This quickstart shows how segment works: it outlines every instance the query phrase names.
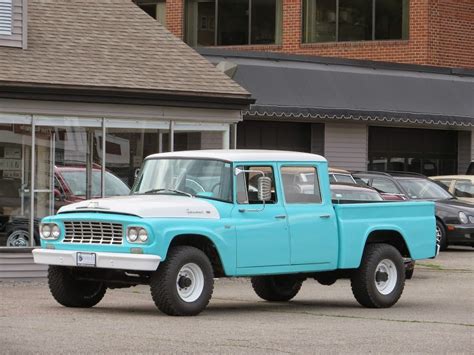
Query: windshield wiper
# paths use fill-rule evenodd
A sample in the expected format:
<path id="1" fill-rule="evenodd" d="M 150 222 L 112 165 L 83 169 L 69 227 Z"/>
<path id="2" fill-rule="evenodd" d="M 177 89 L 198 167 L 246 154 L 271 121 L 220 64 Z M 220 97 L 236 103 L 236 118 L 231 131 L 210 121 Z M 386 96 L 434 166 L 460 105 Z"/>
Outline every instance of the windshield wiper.
<path id="1" fill-rule="evenodd" d="M 154 189 L 144 192 L 144 194 L 151 194 L 163 192 L 170 192 L 179 194 L 184 195 L 189 197 L 193 197 L 193 195 L 189 193 L 182 191 L 174 189 L 160 188 L 162 189 Z"/>

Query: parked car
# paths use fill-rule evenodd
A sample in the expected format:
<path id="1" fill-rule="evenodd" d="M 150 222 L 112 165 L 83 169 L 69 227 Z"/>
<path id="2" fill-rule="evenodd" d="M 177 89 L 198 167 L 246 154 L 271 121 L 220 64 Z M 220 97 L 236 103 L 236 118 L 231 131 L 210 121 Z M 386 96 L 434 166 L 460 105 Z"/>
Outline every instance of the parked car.
<path id="1" fill-rule="evenodd" d="M 437 238 L 438 238 L 441 250 L 446 250 L 449 245 L 463 245 L 474 246 L 474 205 L 460 200 L 444 189 L 437 183 L 420 174 L 404 172 L 393 172 L 389 173 L 375 172 L 355 172 L 353 175 L 368 185 L 389 193 L 402 194 L 409 200 L 420 200 L 435 201 L 436 207 Z"/>
<path id="2" fill-rule="evenodd" d="M 459 199 L 472 203 L 474 203 L 474 175 L 447 175 L 445 176 L 434 176 L 429 178 L 433 180 L 441 183 L 446 187 L 449 192 Z"/>
<path id="3" fill-rule="evenodd" d="M 423 259 L 436 256 L 434 202 L 382 202 L 347 204 L 332 204 L 327 162 L 322 156 L 296 152 L 240 150 L 202 150 L 155 154 L 147 158 L 130 196 L 84 201 L 62 207 L 57 215 L 44 218 L 41 225 L 41 248 L 33 250 L 35 262 L 50 265 L 48 272 L 50 291 L 57 302 L 68 307 L 91 307 L 100 302 L 107 289 L 148 283 L 155 305 L 165 314 L 186 316 L 195 315 L 203 311 L 212 297 L 214 277 L 250 277 L 256 295 L 267 301 L 288 301 L 297 295 L 304 280 L 312 278 L 325 285 L 330 285 L 340 278 L 350 278 L 354 297 L 363 306 L 374 308 L 390 307 L 397 302 L 403 291 L 405 280 L 404 258 Z M 313 170 L 315 177 L 312 190 L 296 188 L 291 177 Z M 257 175 L 256 192 L 248 185 Z"/>
<path id="4" fill-rule="evenodd" d="M 348 203 L 369 202 L 373 201 L 378 202 L 383 201 L 383 199 L 379 193 L 375 189 L 354 184 L 336 183 L 331 183 L 330 185 L 332 201 L 334 203 Z"/>
<path id="5" fill-rule="evenodd" d="M 339 183 L 343 183 L 356 184 L 356 182 L 349 171 L 341 169 L 333 168 L 329 168 L 329 171 L 330 183 L 338 182 Z"/>
<path id="6" fill-rule="evenodd" d="M 8 179 L 10 180 L 0 182 L 0 197 L 1 205 L 4 206 L 0 216 L 0 232 L 4 231 L 5 239 L 5 245 L 11 247 L 28 247 L 30 244 L 29 213 L 29 193 L 24 199 L 24 215 L 20 214 L 21 198 L 21 188 L 20 183 L 16 180 Z M 55 167 L 54 174 L 55 179 L 54 194 L 55 205 L 53 210 L 56 212 L 60 208 L 69 204 L 85 200 L 86 198 L 86 168 L 79 166 L 66 166 L 62 167 Z M 121 196 L 130 194 L 130 190 L 124 182 L 110 172 L 106 171 L 105 178 L 106 196 Z M 100 167 L 92 169 L 92 197 L 100 197 L 101 177 L 101 172 Z M 34 240 L 36 245 L 40 244 L 39 234 L 35 232 Z M 39 226 L 39 219 L 35 219 L 35 224 Z M 4 210 L 8 208 L 8 213 Z M 39 228 L 34 227 L 35 231 Z"/>

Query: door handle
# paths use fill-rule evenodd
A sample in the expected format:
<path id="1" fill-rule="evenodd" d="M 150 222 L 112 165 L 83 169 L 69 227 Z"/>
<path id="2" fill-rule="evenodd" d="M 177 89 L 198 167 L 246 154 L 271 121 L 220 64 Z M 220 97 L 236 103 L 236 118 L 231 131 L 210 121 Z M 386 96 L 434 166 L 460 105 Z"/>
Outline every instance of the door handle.
<path id="1" fill-rule="evenodd" d="M 324 214 L 319 216 L 321 218 L 322 218 L 326 219 L 331 217 L 332 216 L 328 214 Z"/>
<path id="2" fill-rule="evenodd" d="M 286 217 L 286 215 L 277 215 L 276 214 L 275 219 L 285 219 Z"/>

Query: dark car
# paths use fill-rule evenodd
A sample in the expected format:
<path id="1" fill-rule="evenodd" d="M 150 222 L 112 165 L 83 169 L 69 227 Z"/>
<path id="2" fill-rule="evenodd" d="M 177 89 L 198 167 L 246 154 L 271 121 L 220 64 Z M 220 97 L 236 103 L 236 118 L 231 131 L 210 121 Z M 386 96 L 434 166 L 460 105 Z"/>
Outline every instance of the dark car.
<path id="1" fill-rule="evenodd" d="M 388 173 L 376 172 L 354 172 L 353 174 L 357 181 L 362 181 L 366 184 L 381 191 L 397 194 L 402 194 L 410 200 L 430 200 L 435 202 L 436 208 L 436 227 L 437 237 L 441 250 L 446 250 L 449 245 L 469 245 L 474 247 L 474 205 L 459 200 L 435 182 L 420 174 L 403 172 L 392 172 Z"/>

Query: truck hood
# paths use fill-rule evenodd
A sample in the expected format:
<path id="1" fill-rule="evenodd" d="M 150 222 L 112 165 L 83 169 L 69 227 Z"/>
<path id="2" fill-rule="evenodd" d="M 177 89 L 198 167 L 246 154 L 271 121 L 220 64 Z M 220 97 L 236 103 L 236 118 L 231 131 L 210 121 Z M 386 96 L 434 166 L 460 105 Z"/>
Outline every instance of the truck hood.
<path id="1" fill-rule="evenodd" d="M 219 219 L 220 215 L 216 208 L 209 202 L 199 198 L 194 198 L 185 196 L 157 195 L 131 195 L 117 197 L 87 200 L 65 206 L 59 209 L 58 214 L 76 212 L 99 212 L 123 214 L 133 215 L 145 218 L 157 218 L 161 217 L 166 218 L 186 218 L 209 219 Z"/>

